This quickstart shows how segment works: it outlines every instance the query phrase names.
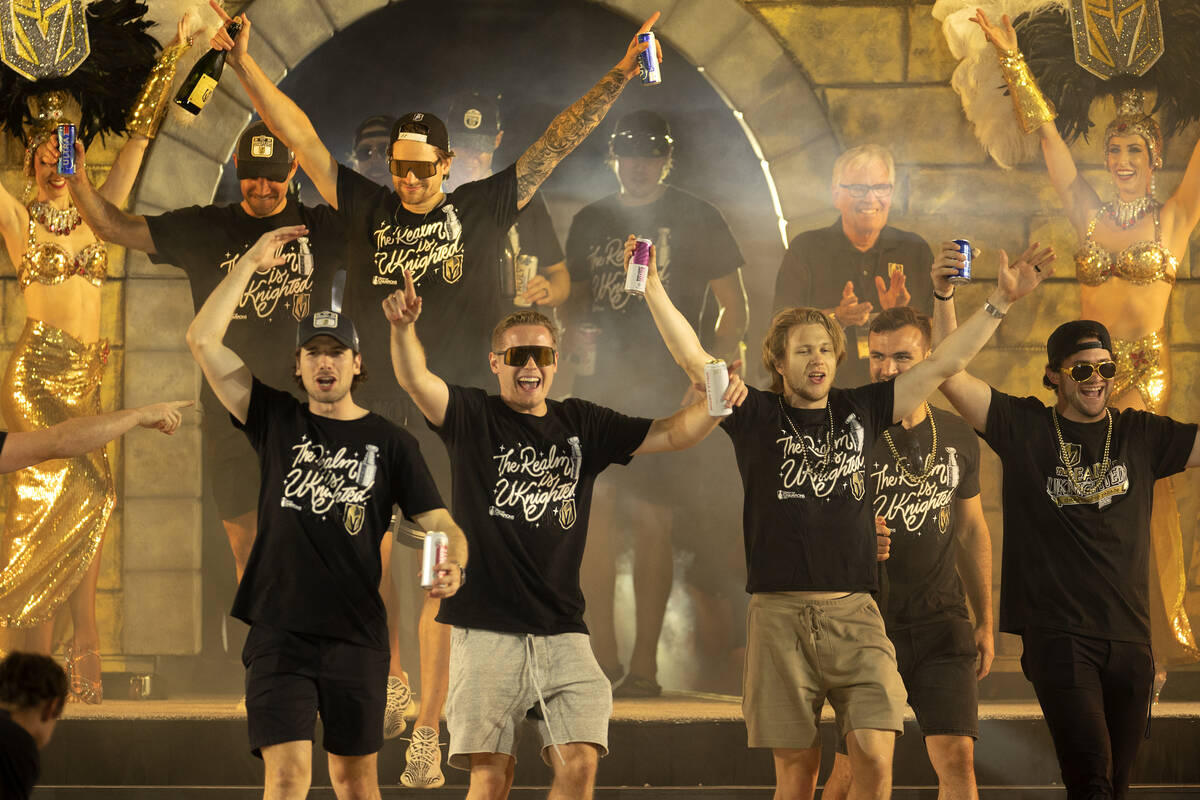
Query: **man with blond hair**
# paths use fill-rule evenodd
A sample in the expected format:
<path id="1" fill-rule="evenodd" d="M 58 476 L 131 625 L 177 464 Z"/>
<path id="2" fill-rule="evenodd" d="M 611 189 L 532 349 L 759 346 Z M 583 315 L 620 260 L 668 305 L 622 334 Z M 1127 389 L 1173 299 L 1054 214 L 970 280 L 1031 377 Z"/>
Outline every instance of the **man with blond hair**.
<path id="1" fill-rule="evenodd" d="M 911 305 L 929 314 L 932 288 L 927 268 L 933 259 L 931 248 L 919 235 L 887 225 L 895 184 L 895 167 L 891 151 L 879 145 L 869 144 L 848 149 L 834 162 L 831 189 L 833 203 L 841 215 L 831 226 L 802 232 L 791 241 L 777 275 L 773 308 L 777 310 L 793 306 L 817 307 L 834 317 L 846 332 L 847 356 L 838 373 L 837 387 L 852 387 L 869 381 L 867 327 L 871 314 L 888 308 Z"/>

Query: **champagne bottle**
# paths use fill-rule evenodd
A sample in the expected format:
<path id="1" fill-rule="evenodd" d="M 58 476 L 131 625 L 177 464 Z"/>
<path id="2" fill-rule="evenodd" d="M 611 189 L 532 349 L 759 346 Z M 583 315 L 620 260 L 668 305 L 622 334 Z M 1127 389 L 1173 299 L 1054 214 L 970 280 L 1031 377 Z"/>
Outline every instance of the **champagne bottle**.
<path id="1" fill-rule="evenodd" d="M 216 88 L 224 68 L 227 51 L 211 49 L 198 60 L 183 82 L 175 98 L 175 103 L 193 115 L 198 115 L 212 95 Z M 232 19 L 225 27 L 231 38 L 236 39 L 241 29 L 241 23 Z"/>

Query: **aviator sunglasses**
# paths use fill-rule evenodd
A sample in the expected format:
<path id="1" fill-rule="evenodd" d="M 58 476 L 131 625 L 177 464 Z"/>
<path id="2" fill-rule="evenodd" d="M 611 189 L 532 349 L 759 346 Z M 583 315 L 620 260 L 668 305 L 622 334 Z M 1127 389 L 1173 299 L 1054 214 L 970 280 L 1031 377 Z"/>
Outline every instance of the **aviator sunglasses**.
<path id="1" fill-rule="evenodd" d="M 1114 378 L 1117 372 L 1117 364 L 1110 360 L 1092 363 L 1084 361 L 1078 362 L 1069 367 L 1062 367 L 1058 370 L 1067 375 L 1074 381 L 1078 383 L 1085 382 L 1091 378 L 1093 372 L 1097 372 L 1103 380 L 1109 380 Z"/>
<path id="2" fill-rule="evenodd" d="M 389 159 L 389 166 L 391 173 L 395 176 L 403 178 L 410 172 L 418 179 L 430 178 L 436 174 L 439 161 L 423 161 L 411 160 Z"/>
<path id="3" fill-rule="evenodd" d="M 519 367 L 524 366 L 532 356 L 537 367 L 547 367 L 554 363 L 556 351 L 553 347 L 540 345 L 529 345 L 527 346 L 516 346 L 510 347 L 504 351 L 495 353 L 498 356 L 503 356 L 504 365 Z"/>

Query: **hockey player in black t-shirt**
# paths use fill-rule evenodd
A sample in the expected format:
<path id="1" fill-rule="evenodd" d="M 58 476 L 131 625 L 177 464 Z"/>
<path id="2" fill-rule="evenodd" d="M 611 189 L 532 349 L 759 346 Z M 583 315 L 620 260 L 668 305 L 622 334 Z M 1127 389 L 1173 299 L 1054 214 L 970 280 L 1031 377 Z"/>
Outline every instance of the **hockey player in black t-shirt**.
<path id="1" fill-rule="evenodd" d="M 607 752 L 607 732 L 612 703 L 610 684 L 592 654 L 584 621 L 579 576 L 595 477 L 611 464 L 627 464 L 634 455 L 684 449 L 702 440 L 717 425 L 703 400 L 664 419 L 633 418 L 576 398 L 560 402 L 546 399 L 558 367 L 556 325 L 537 310 L 510 313 L 494 328 L 487 362 L 497 381 L 499 394 L 448 383 L 430 369 L 415 329 L 424 305 L 410 273 L 404 272 L 405 289 L 389 296 L 383 305 L 392 330 L 391 345 L 395 375 L 450 451 L 455 493 L 453 503 L 475 555 L 471 579 L 460 594 L 443 601 L 438 621 L 452 626 L 449 694 L 446 709 L 450 766 L 470 770 L 470 797 L 503 798 L 511 782 L 518 726 L 528 713 L 538 720 L 545 759 L 555 771 L 551 796 L 590 797 L 599 757 Z M 745 396 L 745 384 L 734 374 L 724 400 L 734 406 Z"/>
<path id="2" fill-rule="evenodd" d="M 942 797 L 969 800 L 978 797 L 974 771 L 974 741 L 978 734 L 978 681 L 989 673 L 994 652 L 991 595 L 991 541 L 979 493 L 979 445 L 976 435 L 960 417 L 924 402 L 899 423 L 886 429 L 872 449 L 867 484 L 874 493 L 875 511 L 891 529 L 889 556 L 882 568 L 880 607 L 910 705 L 914 709 Z M 868 359 L 872 382 L 891 381 L 928 357 L 932 340 L 930 318 L 910 306 L 897 306 L 882 312 L 869 323 Z M 852 777 L 843 739 L 821 796 L 830 800 L 843 800 L 848 796 Z M 976 615 L 973 627 L 967 609 L 967 596 Z"/>
<path id="3" fill-rule="evenodd" d="M 1011 304 L 1037 287 L 1049 273 L 1039 273 L 1024 259 L 1011 266 L 1004 259 L 995 288 L 982 308 L 926 359 L 892 380 L 848 390 L 831 388 L 839 364 L 846 356 L 841 326 L 817 308 L 791 308 L 777 313 L 763 343 L 763 363 L 773 381 L 768 391 L 751 389 L 747 398 L 720 425 L 732 439 L 745 494 L 743 520 L 750 599 L 743 706 L 751 747 L 772 748 L 778 796 L 812 797 L 820 763 L 819 718 L 826 697 L 834 706 L 841 735 L 846 739 L 856 798 L 890 797 L 894 737 L 902 731 L 905 693 L 897 668 L 896 655 L 871 594 L 878 590 L 877 558 L 885 552 L 878 542 L 868 468 L 870 449 L 883 430 L 909 416 L 947 378 L 961 370 L 986 342 Z M 656 323 L 675 360 L 695 381 L 709 358 L 685 317 L 673 306 L 658 277 L 653 250 L 645 297 Z M 626 261 L 633 246 L 632 236 L 626 244 Z"/>
<path id="4" fill-rule="evenodd" d="M 1054 405 L 1048 408 L 1039 398 L 1011 396 L 964 372 L 942 385 L 943 394 L 998 455 L 1003 469 L 1002 509 L 1004 516 L 999 629 L 1023 637 L 1022 670 L 1034 687 L 1053 740 L 1068 798 L 1123 798 L 1127 794 L 1132 766 L 1146 728 L 1154 675 L 1150 646 L 1149 585 L 1150 531 L 1154 481 L 1200 464 L 1200 441 L 1196 426 L 1144 411 L 1108 407 L 1117 371 L 1108 330 L 1097 321 L 1078 320 L 1061 324 L 1048 339 L 1043 385 L 1054 392 Z M 955 328 L 953 288 L 946 280 L 960 257 L 944 253 L 934 267 L 935 304 L 934 341 Z"/>
<path id="5" fill-rule="evenodd" d="M 379 796 L 375 756 L 381 745 L 389 660 L 386 614 L 379 592 L 382 570 L 379 545 L 388 532 L 394 504 L 423 529 L 444 531 L 450 539 L 447 559 L 439 564 L 430 594 L 449 598 L 461 585 L 466 559 L 466 539 L 445 508 L 414 439 L 407 432 L 355 403 L 351 393 L 363 370 L 357 333 L 349 318 L 335 310 L 317 311 L 299 322 L 292 368 L 309 401 L 303 405 L 289 393 L 260 382 L 223 339 L 248 282 L 256 272 L 282 264 L 279 248 L 307 232 L 302 225 L 267 233 L 232 266 L 227 277 L 211 293 L 188 329 L 188 342 L 211 387 L 255 449 L 261 474 L 257 535 L 231 613 L 252 626 L 242 656 L 247 669 L 247 715 L 251 748 L 265 760 L 267 796 L 304 797 L 311 779 L 311 742 L 317 714 L 321 715 L 332 783 L 338 796 Z"/>

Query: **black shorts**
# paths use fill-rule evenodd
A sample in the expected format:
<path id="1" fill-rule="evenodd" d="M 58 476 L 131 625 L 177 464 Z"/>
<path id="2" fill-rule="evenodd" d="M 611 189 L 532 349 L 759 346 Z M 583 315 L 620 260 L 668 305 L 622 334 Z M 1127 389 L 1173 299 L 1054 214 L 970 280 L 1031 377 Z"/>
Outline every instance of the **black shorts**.
<path id="1" fill-rule="evenodd" d="M 976 673 L 978 655 L 971 621 L 960 617 L 949 617 L 945 619 L 887 632 L 896 649 L 898 668 L 908 695 L 908 703 L 914 711 L 923 736 L 948 735 L 978 737 L 978 681 Z M 847 750 L 844 741 L 839 740 L 837 751 L 844 754 Z"/>
<path id="2" fill-rule="evenodd" d="M 230 520 L 257 509 L 260 482 L 260 469 L 257 456 L 245 434 L 233 427 L 228 414 L 222 410 L 206 418 L 203 439 L 205 465 L 216 505 L 222 520 Z"/>
<path id="3" fill-rule="evenodd" d="M 264 747 L 291 741 L 312 741 L 318 712 L 324 728 L 323 746 L 327 753 L 342 756 L 362 756 L 378 752 L 383 745 L 383 723 L 390 652 L 335 639 L 291 632 L 255 622 L 248 635 L 243 649 L 249 741 L 253 755 L 260 757 Z"/>

